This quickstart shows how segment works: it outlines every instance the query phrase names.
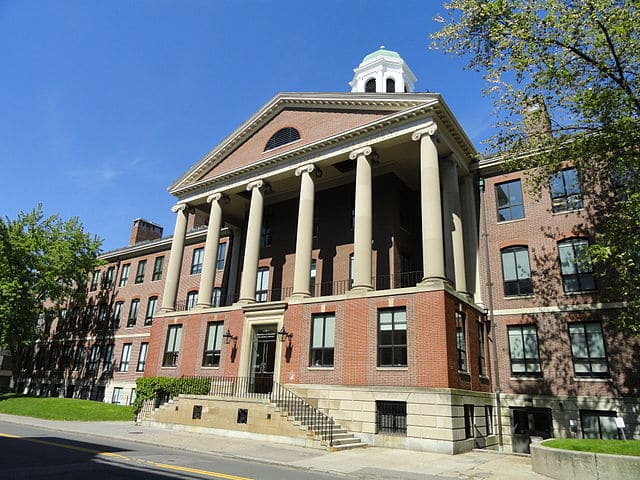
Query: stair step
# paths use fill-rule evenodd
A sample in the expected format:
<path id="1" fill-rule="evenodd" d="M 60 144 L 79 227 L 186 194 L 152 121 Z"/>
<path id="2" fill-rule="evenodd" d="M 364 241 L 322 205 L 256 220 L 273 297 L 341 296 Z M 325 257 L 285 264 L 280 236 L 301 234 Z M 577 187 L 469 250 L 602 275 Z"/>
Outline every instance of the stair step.
<path id="1" fill-rule="evenodd" d="M 327 448 L 328 451 L 339 451 L 352 449 L 357 448 L 361 448 L 366 447 L 369 445 L 363 442 L 359 442 L 359 443 L 348 444 L 338 445 L 334 445 Z"/>

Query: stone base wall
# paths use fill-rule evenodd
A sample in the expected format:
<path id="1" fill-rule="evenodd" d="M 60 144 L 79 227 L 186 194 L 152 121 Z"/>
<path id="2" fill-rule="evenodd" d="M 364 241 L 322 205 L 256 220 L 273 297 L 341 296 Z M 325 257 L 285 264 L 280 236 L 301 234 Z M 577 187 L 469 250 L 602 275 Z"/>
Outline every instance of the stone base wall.
<path id="1" fill-rule="evenodd" d="M 391 387 L 385 386 L 355 387 L 332 385 L 305 385 L 289 384 L 287 387 L 316 407 L 331 416 L 344 427 L 357 435 L 370 445 L 454 454 L 465 452 L 475 448 L 497 448 L 497 441 L 495 435 L 486 435 L 485 406 L 493 406 L 493 394 L 452 389 Z M 406 435 L 382 434 L 377 432 L 376 417 L 376 401 L 393 401 L 406 402 L 407 414 L 406 420 L 407 428 Z M 474 437 L 465 438 L 464 405 L 474 405 Z"/>

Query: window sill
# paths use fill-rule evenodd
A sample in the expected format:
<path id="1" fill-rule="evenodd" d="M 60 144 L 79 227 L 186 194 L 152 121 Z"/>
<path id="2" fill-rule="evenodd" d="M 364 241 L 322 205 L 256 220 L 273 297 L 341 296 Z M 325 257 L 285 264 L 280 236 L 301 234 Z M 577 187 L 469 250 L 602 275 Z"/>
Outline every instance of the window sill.
<path id="1" fill-rule="evenodd" d="M 219 370 L 220 368 L 220 366 L 203 366 L 200 368 L 204 369 L 211 370 Z"/>
<path id="2" fill-rule="evenodd" d="M 380 367 L 376 367 L 377 372 L 378 371 L 407 371 L 409 370 L 408 366 L 384 366 Z"/>
<path id="3" fill-rule="evenodd" d="M 468 377 L 470 378 L 471 376 L 470 372 L 466 371 L 458 370 L 458 374 L 464 376 Z"/>
<path id="4" fill-rule="evenodd" d="M 306 370 L 313 371 L 332 371 L 335 369 L 334 366 L 310 366 L 306 368 L 308 369 Z"/>
<path id="5" fill-rule="evenodd" d="M 572 213 L 576 213 L 581 211 L 584 210 L 584 207 L 580 207 L 575 209 L 570 209 L 554 212 L 553 211 L 551 212 L 553 216 L 559 215 L 563 215 Z"/>
<path id="6" fill-rule="evenodd" d="M 513 223 L 522 222 L 526 220 L 526 217 L 522 217 L 522 218 L 507 220 L 501 221 L 497 221 L 496 224 L 499 225 L 511 224 Z"/>
<path id="7" fill-rule="evenodd" d="M 529 299 L 533 299 L 536 297 L 535 294 L 525 294 L 523 295 L 516 295 L 504 296 L 504 300 L 512 300 Z"/>
<path id="8" fill-rule="evenodd" d="M 486 375 L 479 375 L 479 377 L 480 381 L 485 382 L 489 382 L 490 380 L 490 378 Z"/>
<path id="9" fill-rule="evenodd" d="M 512 381 L 542 381 L 544 377 L 540 376 L 511 376 L 510 379 Z"/>
<path id="10" fill-rule="evenodd" d="M 593 294 L 598 292 L 600 290 L 596 289 L 591 289 L 589 290 L 581 290 L 568 292 L 564 292 L 565 297 L 566 296 L 574 296 L 588 294 Z"/>
<path id="11" fill-rule="evenodd" d="M 578 382 L 587 382 L 604 383 L 608 383 L 613 381 L 611 377 L 573 377 L 573 381 Z"/>

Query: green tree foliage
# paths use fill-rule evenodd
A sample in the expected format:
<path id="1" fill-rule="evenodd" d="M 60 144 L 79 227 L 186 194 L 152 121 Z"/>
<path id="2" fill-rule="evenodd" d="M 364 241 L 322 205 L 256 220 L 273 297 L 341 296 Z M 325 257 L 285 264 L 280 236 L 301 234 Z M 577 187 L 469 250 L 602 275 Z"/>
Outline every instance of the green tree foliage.
<path id="1" fill-rule="evenodd" d="M 469 68 L 483 73 L 487 83 L 486 93 L 494 97 L 497 108 L 497 133 L 489 142 L 491 151 L 506 155 L 512 168 L 533 168 L 529 185 L 538 192 L 548 184 L 549 175 L 568 164 L 577 166 L 586 195 L 586 209 L 597 228 L 591 256 L 607 274 L 603 284 L 610 284 L 611 299 L 626 300 L 628 308 L 620 315 L 623 325 L 640 332 L 640 154 L 640 4 L 634 0 L 455 0 L 445 5 L 446 15 L 435 19 L 443 25 L 432 37 L 434 47 L 465 59 Z M 549 113 L 551 122 L 545 120 L 545 111 Z"/>
<path id="2" fill-rule="evenodd" d="M 42 206 L 38 205 L 32 212 L 19 214 L 15 220 L 0 218 L 0 344 L 8 348 L 13 358 L 13 379 L 17 381 L 24 356 L 30 346 L 46 328 L 55 311 L 69 299 L 82 300 L 86 292 L 87 275 L 98 265 L 97 257 L 102 241 L 86 233 L 76 217 L 64 222 L 56 215 L 45 217 L 42 211 Z"/>
<path id="3" fill-rule="evenodd" d="M 136 398 L 133 404 L 134 412 L 139 412 L 144 401 L 160 396 L 164 396 L 170 398 L 176 397 L 181 394 L 201 395 L 205 395 L 209 394 L 211 383 L 211 379 L 207 377 L 189 377 L 185 378 L 165 377 L 141 377 L 136 380 Z"/>

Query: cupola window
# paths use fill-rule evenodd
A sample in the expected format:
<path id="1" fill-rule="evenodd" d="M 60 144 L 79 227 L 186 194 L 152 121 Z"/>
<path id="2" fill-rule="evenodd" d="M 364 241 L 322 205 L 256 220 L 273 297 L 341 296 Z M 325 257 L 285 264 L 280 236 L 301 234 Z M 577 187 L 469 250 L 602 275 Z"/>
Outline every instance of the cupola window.
<path id="1" fill-rule="evenodd" d="M 270 138 L 265 147 L 264 151 L 270 150 L 295 141 L 300 139 L 300 133 L 294 128 L 290 127 L 286 127 L 279 130 Z"/>
<path id="2" fill-rule="evenodd" d="M 365 92 L 370 93 L 375 93 L 376 91 L 376 81 L 373 77 L 366 82 L 365 88 Z"/>
<path id="3" fill-rule="evenodd" d="M 386 92 L 389 93 L 395 93 L 395 80 L 391 78 L 387 78 L 386 83 Z"/>

